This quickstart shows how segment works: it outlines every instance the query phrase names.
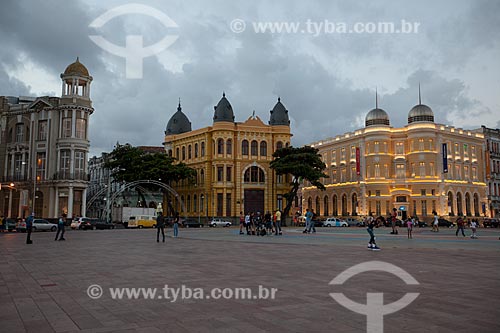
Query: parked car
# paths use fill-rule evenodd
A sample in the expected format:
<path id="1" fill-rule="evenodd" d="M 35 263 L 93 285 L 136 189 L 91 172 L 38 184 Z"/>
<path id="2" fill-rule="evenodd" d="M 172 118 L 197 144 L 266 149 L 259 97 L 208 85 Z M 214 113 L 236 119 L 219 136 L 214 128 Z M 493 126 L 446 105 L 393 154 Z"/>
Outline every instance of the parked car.
<path id="1" fill-rule="evenodd" d="M 100 220 L 98 222 L 97 220 L 94 224 L 95 229 L 99 230 L 110 229 L 115 229 L 115 227 L 114 223 L 106 221 Z"/>
<path id="2" fill-rule="evenodd" d="M 3 221 L 4 226 L 4 230 L 9 231 L 7 232 L 11 232 L 15 230 L 16 230 L 16 222 L 14 219 L 10 218 L 5 218 Z"/>
<path id="3" fill-rule="evenodd" d="M 181 221 L 182 226 L 186 228 L 199 228 L 204 226 L 203 224 L 193 219 L 186 219 Z"/>
<path id="4" fill-rule="evenodd" d="M 347 226 L 359 226 L 362 221 L 358 218 L 354 217 L 349 217 L 343 220 L 349 225 Z"/>
<path id="5" fill-rule="evenodd" d="M 485 218 L 483 221 L 483 225 L 486 229 L 486 227 L 494 228 L 498 228 L 500 223 L 500 219 L 496 218 Z"/>
<path id="6" fill-rule="evenodd" d="M 323 222 L 323 226 L 328 227 L 348 227 L 349 225 L 347 222 L 338 218 L 326 218 L 328 219 Z"/>
<path id="7" fill-rule="evenodd" d="M 416 222 L 419 228 L 426 227 L 429 225 L 424 221 L 417 220 Z"/>
<path id="8" fill-rule="evenodd" d="M 228 221 L 220 219 L 214 219 L 209 222 L 210 227 L 216 227 L 221 226 L 225 227 L 229 227 L 233 224 L 229 221 Z"/>
<path id="9" fill-rule="evenodd" d="M 155 228 L 156 226 L 156 216 L 152 215 L 139 215 L 135 216 L 130 216 L 128 223 L 128 228 Z"/>
<path id="10" fill-rule="evenodd" d="M 17 218 L 16 223 L 16 231 L 19 232 L 26 232 L 26 224 L 25 220 L 21 218 Z"/>
<path id="11" fill-rule="evenodd" d="M 100 220 L 96 218 L 85 218 L 80 224 L 79 229 L 84 230 L 94 230 L 95 228 L 95 224 L 99 222 Z"/>
<path id="12" fill-rule="evenodd" d="M 42 231 L 48 231 L 46 230 L 52 231 L 56 231 L 57 229 L 57 225 L 48 221 L 44 219 L 34 219 L 33 222 L 33 231 L 41 230 Z"/>
<path id="13" fill-rule="evenodd" d="M 454 223 L 447 220 L 443 218 L 438 218 L 438 226 L 443 227 L 448 227 L 450 228 L 454 226 Z"/>
<path id="14" fill-rule="evenodd" d="M 89 219 L 85 217 L 77 217 L 72 221 L 70 225 L 71 229 L 80 229 L 80 227 L 81 223 Z"/>

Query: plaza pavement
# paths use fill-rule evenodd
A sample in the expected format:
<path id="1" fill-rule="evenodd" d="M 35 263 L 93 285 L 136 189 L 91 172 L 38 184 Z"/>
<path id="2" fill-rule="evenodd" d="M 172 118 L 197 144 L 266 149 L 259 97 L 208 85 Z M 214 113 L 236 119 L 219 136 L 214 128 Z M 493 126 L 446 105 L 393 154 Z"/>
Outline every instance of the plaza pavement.
<path id="1" fill-rule="evenodd" d="M 306 332 L 366 332 L 366 316 L 346 309 L 330 297 L 329 293 L 340 292 L 354 301 L 367 304 L 367 292 L 384 293 L 384 304 L 394 302 L 409 292 L 421 293 L 417 299 L 402 310 L 384 317 L 384 332 L 500 332 L 500 242 L 498 229 L 479 229 L 479 239 L 456 237 L 453 230 L 445 229 L 433 234 L 429 229 L 416 229 L 413 240 L 407 240 L 404 229 L 395 237 L 385 228 L 376 229 L 377 242 L 383 250 L 379 252 L 366 250 L 368 236 L 364 228 L 319 228 L 316 234 L 304 235 L 299 228 L 286 228 L 283 236 L 255 236 L 239 235 L 237 228 L 180 229 L 180 238 L 167 238 L 165 243 L 156 243 L 155 230 L 66 231 L 66 242 L 54 242 L 52 232 L 38 232 L 33 234 L 34 245 L 25 245 L 25 234 L 0 233 L 0 332 Z M 161 288 L 167 283 L 170 287 L 212 288 L 247 287 L 257 291 L 259 284 L 267 288 L 278 288 L 275 299 L 256 300 L 216 299 L 170 301 L 165 299 L 113 300 L 108 292 L 110 287 Z M 420 284 L 408 285 L 398 277 L 386 272 L 372 271 L 353 276 L 342 285 L 328 285 L 331 280 L 351 266 L 368 261 L 381 261 L 396 265 L 411 274 Z M 100 299 L 91 299 L 87 294 L 87 288 L 95 283 L 105 291 Z"/>

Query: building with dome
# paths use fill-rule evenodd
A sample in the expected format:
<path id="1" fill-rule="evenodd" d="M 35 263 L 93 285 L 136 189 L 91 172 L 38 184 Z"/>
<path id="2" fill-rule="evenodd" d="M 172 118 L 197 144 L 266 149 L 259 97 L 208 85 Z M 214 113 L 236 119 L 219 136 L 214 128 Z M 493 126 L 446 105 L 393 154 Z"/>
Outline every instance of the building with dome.
<path id="1" fill-rule="evenodd" d="M 236 122 L 232 106 L 224 94 L 214 109 L 213 122 L 211 126 L 193 130 L 187 115 L 183 112 L 180 102 L 177 109 L 168 122 L 165 132 L 164 146 L 167 153 L 188 166 L 196 170 L 196 179 L 193 184 L 185 181 L 173 185 L 179 196 L 177 209 L 183 210 L 188 217 L 237 217 L 241 211 L 265 212 L 284 208 L 283 196 L 289 189 L 288 183 L 284 177 L 275 175 L 269 165 L 273 158 L 272 154 L 277 149 L 290 144 L 290 122 L 287 111 L 279 98 L 270 115 L 269 123 L 265 124 L 258 116 L 252 115 L 242 122 Z M 180 202 L 184 203 L 184 208 L 180 209 Z M 164 203 L 165 208 L 170 205 Z"/>
<path id="2" fill-rule="evenodd" d="M 86 195 L 88 183 L 87 162 L 90 143 L 88 137 L 88 127 L 90 116 L 94 111 L 90 97 L 90 86 L 93 79 L 86 67 L 77 58 L 75 62 L 69 65 L 60 76 L 62 82 L 61 97 L 42 96 L 38 97 L 22 97 L 0 96 L 0 166 L 2 189 L 0 193 L 0 211 L 2 215 L 12 217 L 26 217 L 34 209 L 37 217 L 56 218 L 63 212 L 70 218 L 77 216 L 84 216 L 86 211 Z"/>
<path id="3" fill-rule="evenodd" d="M 370 212 L 377 216 L 386 216 L 396 207 L 400 217 L 416 216 L 425 220 L 431 220 L 433 210 L 440 215 L 451 218 L 463 214 L 470 217 L 488 215 L 487 206 L 487 187 L 485 181 L 485 169 L 484 136 L 481 129 L 475 130 L 468 130 L 435 123 L 433 111 L 429 106 L 422 104 L 419 91 L 419 103 L 408 112 L 408 125 L 398 128 L 391 127 L 388 113 L 378 107 L 368 112 L 365 119 L 365 127 L 342 135 L 312 143 L 311 145 L 319 150 L 327 167 L 325 171 L 330 177 L 323 180 L 326 187 L 325 191 L 318 190 L 309 184 L 303 184 L 301 199 L 296 206 L 300 209 L 310 208 L 322 216 L 347 216 L 366 215 Z"/>

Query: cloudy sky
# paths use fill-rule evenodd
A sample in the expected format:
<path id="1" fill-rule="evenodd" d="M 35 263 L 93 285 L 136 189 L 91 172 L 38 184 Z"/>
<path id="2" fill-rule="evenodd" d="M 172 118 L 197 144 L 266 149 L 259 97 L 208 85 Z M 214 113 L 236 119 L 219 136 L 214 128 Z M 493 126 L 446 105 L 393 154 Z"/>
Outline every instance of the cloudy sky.
<path id="1" fill-rule="evenodd" d="M 388 112 L 393 126 L 405 126 L 408 112 L 418 101 L 418 83 L 422 88 L 422 102 L 433 109 L 438 122 L 466 128 L 482 126 L 500 127 L 500 37 L 500 1 L 396 1 L 202 1 L 131 1 L 3 0 L 0 16 L 0 95 L 60 95 L 60 73 L 78 56 L 94 78 L 91 89 L 91 96 L 95 110 L 90 123 L 91 156 L 112 150 L 115 142 L 161 146 L 166 125 L 181 98 L 183 110 L 197 129 L 212 124 L 213 110 L 224 90 L 234 109 L 236 121 L 245 121 L 254 112 L 267 123 L 270 111 L 279 96 L 289 111 L 294 145 L 300 145 L 362 127 L 366 113 L 375 106 L 375 87 L 379 92 L 379 106 Z M 143 59 L 142 79 L 127 78 L 124 58 L 105 51 L 90 39 L 88 35 L 101 35 L 111 43 L 124 47 L 128 35 L 142 35 L 146 46 L 157 43 L 166 36 L 179 36 L 173 44 L 158 54 Z M 418 32 L 406 34 L 362 33 L 343 33 L 311 28 L 335 24 L 336 29 L 351 28 L 357 23 L 393 22 L 398 29 L 402 20 L 418 24 Z M 109 10 L 132 3 L 149 6 L 168 16 L 178 27 L 166 27 L 157 18 L 135 13 L 115 17 L 99 28 L 88 27 L 94 20 Z M 255 26 L 268 23 L 300 25 L 296 32 L 256 32 Z M 247 28 L 241 32 L 241 22 L 234 26 L 234 19 L 243 20 Z"/>

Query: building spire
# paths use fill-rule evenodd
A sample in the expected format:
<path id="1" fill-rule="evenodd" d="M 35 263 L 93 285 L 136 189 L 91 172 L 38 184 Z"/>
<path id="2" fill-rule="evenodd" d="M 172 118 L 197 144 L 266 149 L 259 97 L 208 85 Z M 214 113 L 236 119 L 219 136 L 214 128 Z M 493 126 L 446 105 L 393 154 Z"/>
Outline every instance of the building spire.
<path id="1" fill-rule="evenodd" d="M 419 88 L 419 92 L 418 90 L 419 94 L 419 105 L 421 105 L 421 92 L 420 83 L 419 81 L 419 87 L 418 85 Z"/>
<path id="2" fill-rule="evenodd" d="M 179 101 L 177 110 L 180 111 L 182 110 L 181 105 L 181 100 L 179 96 Z"/>
<path id="3" fill-rule="evenodd" d="M 378 109 L 378 97 L 377 86 L 376 89 L 375 99 L 376 105 L 376 109 Z"/>
<path id="4" fill-rule="evenodd" d="M 225 91 L 223 91 L 223 97 L 225 97 Z"/>

